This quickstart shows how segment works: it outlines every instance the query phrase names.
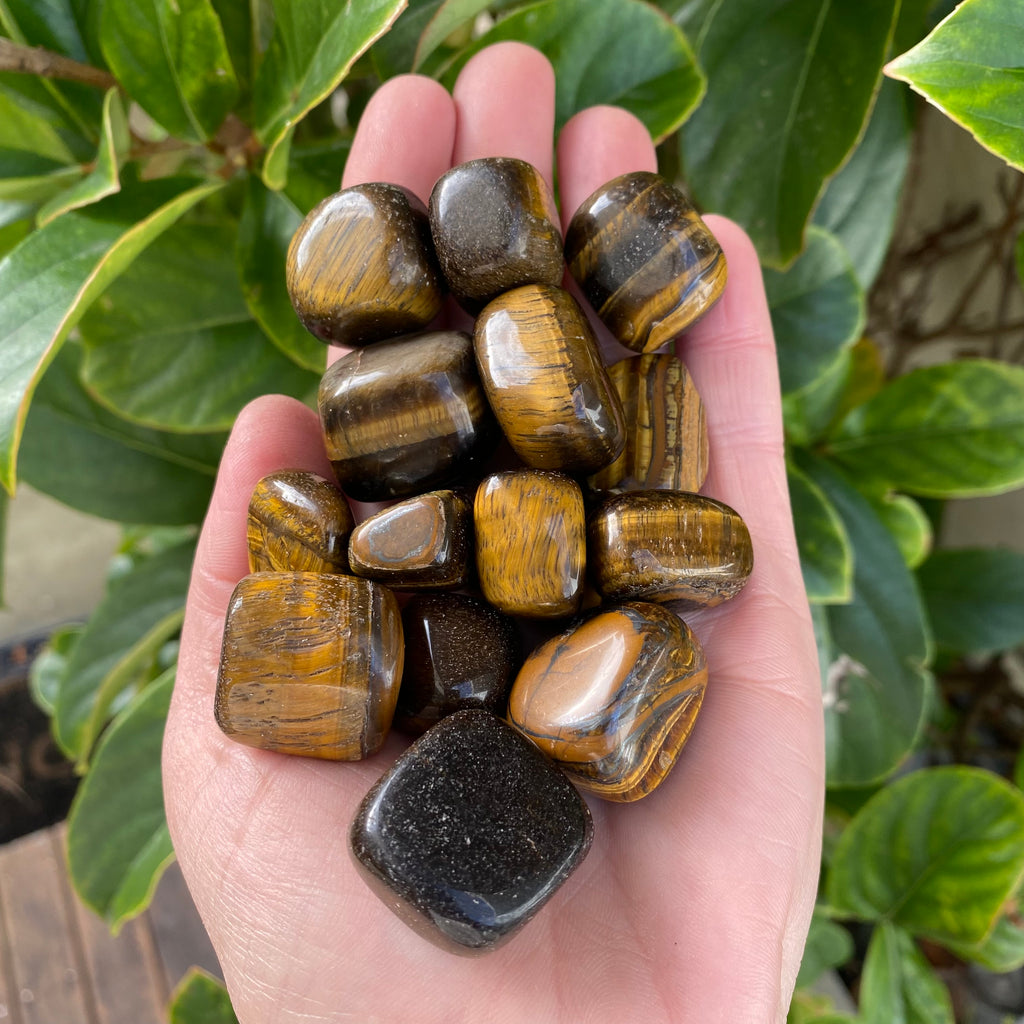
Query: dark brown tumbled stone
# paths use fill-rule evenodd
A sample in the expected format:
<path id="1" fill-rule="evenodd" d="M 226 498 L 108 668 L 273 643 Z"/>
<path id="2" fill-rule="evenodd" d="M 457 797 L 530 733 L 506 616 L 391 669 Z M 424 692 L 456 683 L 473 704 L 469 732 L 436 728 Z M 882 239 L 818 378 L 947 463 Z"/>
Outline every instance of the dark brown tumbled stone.
<path id="1" fill-rule="evenodd" d="M 561 235 L 554 201 L 539 171 L 526 161 L 505 157 L 489 157 L 463 163 L 451 169 L 437 181 L 430 198 L 429 211 L 431 230 L 440 266 L 453 295 L 468 312 L 475 315 L 491 300 L 511 289 L 531 283 L 561 284 L 564 271 Z"/>
<path id="2" fill-rule="evenodd" d="M 356 185 L 326 198 L 308 214 L 292 239 L 287 258 L 287 286 L 298 317 L 310 332 L 323 341 L 356 347 L 425 328 L 442 309 L 442 279 L 435 260 L 425 208 L 415 196 L 400 187 L 382 182 Z"/>
<path id="3" fill-rule="evenodd" d="M 597 189 L 577 210 L 566 233 L 565 256 L 570 271 L 594 310 L 619 341 L 635 351 L 647 353 L 655 351 L 705 314 L 721 296 L 726 282 L 726 261 L 720 246 L 684 193 L 659 175 L 648 172 L 633 172 L 616 178 Z"/>

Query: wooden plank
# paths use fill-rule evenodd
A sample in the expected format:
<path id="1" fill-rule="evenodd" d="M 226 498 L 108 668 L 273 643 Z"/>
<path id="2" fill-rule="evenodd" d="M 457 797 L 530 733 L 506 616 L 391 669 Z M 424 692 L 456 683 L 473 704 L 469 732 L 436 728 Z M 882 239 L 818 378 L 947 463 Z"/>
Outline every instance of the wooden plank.
<path id="1" fill-rule="evenodd" d="M 99 1024 L 93 1012 L 91 993 L 82 958 L 80 936 L 63 898 L 63 866 L 59 860 L 49 831 L 41 831 L 8 844 L 0 858 L 0 896 L 10 955 L 10 968 L 17 995 L 22 1024 Z"/>
<path id="2" fill-rule="evenodd" d="M 0 1020 L 5 1024 L 22 1024 L 18 992 L 14 979 L 12 957 L 3 908 L 2 892 L 0 892 Z"/>

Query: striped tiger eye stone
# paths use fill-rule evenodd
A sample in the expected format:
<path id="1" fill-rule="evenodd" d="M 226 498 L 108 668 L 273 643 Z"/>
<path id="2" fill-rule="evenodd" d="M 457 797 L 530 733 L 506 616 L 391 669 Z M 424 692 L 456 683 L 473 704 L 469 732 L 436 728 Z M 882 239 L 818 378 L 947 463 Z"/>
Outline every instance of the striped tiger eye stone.
<path id="1" fill-rule="evenodd" d="M 497 472 L 485 478 L 477 489 L 474 506 L 477 568 L 480 588 L 485 598 L 502 613 L 547 619 L 576 613 L 581 599 L 586 562 L 585 517 L 582 493 L 574 480 L 560 473 L 534 470 Z"/>
<path id="2" fill-rule="evenodd" d="M 626 442 L 621 404 L 601 359 L 592 330 L 580 306 L 568 292 L 554 286 L 533 284 L 509 291 L 488 304 L 476 321 L 474 344 L 482 382 L 497 419 L 516 454 L 526 465 L 540 469 L 557 469 L 576 474 L 591 473 L 611 463 L 621 452 Z"/>
<path id="3" fill-rule="evenodd" d="M 441 269 L 451 291 L 462 307 L 474 315 L 501 293 L 531 283 L 561 284 L 564 271 L 561 236 L 555 203 L 539 171 L 526 161 L 504 157 L 489 157 L 463 163 L 451 169 L 437 181 L 430 198 L 429 211 L 431 231 Z"/>
<path id="4" fill-rule="evenodd" d="M 250 572 L 271 571 L 348 572 L 347 548 L 349 535 L 353 527 L 353 518 L 347 502 L 335 486 L 315 473 L 292 470 L 273 473 L 261 479 L 255 487 L 248 507 L 247 530 L 248 555 Z"/>
<path id="5" fill-rule="evenodd" d="M 588 558 L 594 582 L 604 597 L 613 600 L 637 599 L 661 602 L 681 602 L 681 607 L 713 606 L 735 596 L 744 586 L 752 571 L 753 559 L 751 540 L 746 524 L 733 509 L 716 500 L 692 493 L 648 490 L 615 495 L 601 502 L 588 517 Z"/>
<path id="6" fill-rule="evenodd" d="M 499 434 L 478 377 L 471 338 L 460 332 L 440 331 L 393 339 L 350 353 L 330 366 L 321 381 L 318 403 L 326 451 L 344 492 L 359 501 L 374 501 L 408 497 L 450 482 L 467 473 L 492 451 Z"/>
<path id="7" fill-rule="evenodd" d="M 683 192 L 658 175 L 648 172 L 633 172 L 613 179 L 594 192 L 577 210 L 566 233 L 565 256 L 570 271 L 594 310 L 619 341 L 637 352 L 653 352 L 694 323 L 716 303 L 724 289 L 727 275 L 725 258 L 720 246 Z"/>
<path id="8" fill-rule="evenodd" d="M 622 402 L 626 427 L 626 443 L 624 451 L 616 461 L 590 478 L 588 482 L 593 490 L 618 491 L 654 489 L 661 490 L 698 491 L 707 476 L 709 455 L 705 413 L 702 400 L 684 364 L 672 354 L 652 354 L 623 360 L 609 368 L 609 376 Z"/>
<path id="9" fill-rule="evenodd" d="M 708 670 L 702 648 L 690 629 L 669 609 L 644 602 L 632 602 L 604 611 L 542 645 L 527 659 L 514 682 L 509 702 L 509 721 L 543 751 L 582 788 L 610 801 L 631 802 L 648 795 L 665 779 L 690 734 L 704 697 Z"/>
<path id="10" fill-rule="evenodd" d="M 397 186 L 381 182 L 356 185 L 326 198 L 309 213 L 296 232 L 289 247 L 286 268 L 287 287 L 297 315 L 309 332 L 326 342 L 357 346 L 425 328 L 442 309 L 442 280 L 433 251 L 425 207 L 414 195 Z"/>
<path id="11" fill-rule="evenodd" d="M 272 751 L 331 760 L 359 760 L 380 749 L 391 724 L 402 675 L 404 651 L 400 612 L 392 592 L 375 582 L 337 574 L 290 572 L 252 574 L 239 582 L 229 602 L 215 698 L 215 715 L 220 728 L 237 742 Z"/>
<path id="12" fill-rule="evenodd" d="M 357 576 L 371 578 L 399 589 L 439 589 L 460 587 L 466 583 L 473 546 L 470 500 L 460 491 L 440 490 L 411 498 L 385 509 L 363 521 L 352 533 L 349 545 L 349 558 L 352 573 Z"/>

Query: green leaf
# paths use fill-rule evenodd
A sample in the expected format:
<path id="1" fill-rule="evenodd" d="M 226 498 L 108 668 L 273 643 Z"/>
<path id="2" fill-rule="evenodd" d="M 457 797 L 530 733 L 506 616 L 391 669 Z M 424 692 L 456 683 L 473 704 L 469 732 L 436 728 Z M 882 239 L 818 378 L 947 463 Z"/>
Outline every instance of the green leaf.
<path id="1" fill-rule="evenodd" d="M 1013 919 L 1008 915 L 1001 916 L 989 934 L 979 943 L 946 942 L 947 948 L 960 958 L 977 963 L 996 973 L 1005 973 L 1017 970 L 1024 966 L 1024 926 L 1015 908 Z"/>
<path id="2" fill-rule="evenodd" d="M 94 203 L 120 190 L 119 170 L 130 146 L 130 136 L 126 113 L 116 88 L 112 88 L 106 94 L 103 107 L 101 137 L 93 170 L 78 181 L 70 188 L 46 202 L 40 209 L 37 216 L 37 222 L 41 227 L 63 213 Z"/>
<path id="3" fill-rule="evenodd" d="M 822 229 L 812 226 L 808 231 L 807 248 L 786 271 L 765 269 L 764 278 L 777 346 L 782 391 L 787 393 L 810 385 L 836 361 L 840 354 L 860 337 L 865 317 L 864 295 L 846 253 L 837 239 Z"/>
<path id="4" fill-rule="evenodd" d="M 26 98 L 4 87 L 4 76 L 0 75 L 0 148 L 19 150 L 50 159 L 57 165 L 65 165 L 75 160 L 75 154 L 66 137 L 66 132 L 63 122 L 44 107 L 33 104 Z"/>
<path id="5" fill-rule="evenodd" d="M 661 13 L 639 0 L 546 0 L 510 14 L 462 52 L 443 78 L 449 87 L 468 58 L 494 42 L 511 39 L 524 42 L 544 52 L 554 66 L 556 77 L 556 130 L 578 111 L 596 104 L 613 104 L 631 111 L 645 124 L 656 143 L 677 129 L 700 101 L 706 84 L 685 36 Z"/>
<path id="6" fill-rule="evenodd" d="M 160 762 L 162 738 L 174 682 L 173 667 L 156 680 L 119 715 L 99 743 L 91 769 L 77 792 L 68 821 L 68 858 L 70 875 L 78 896 L 116 930 L 124 921 L 146 909 L 161 874 L 174 857 L 164 814 Z"/>
<path id="7" fill-rule="evenodd" d="M 843 964 L 854 955 L 854 944 L 849 932 L 845 928 L 831 920 L 824 911 L 816 907 L 811 921 L 810 928 L 796 984 L 800 986 L 812 985 L 823 972 Z"/>
<path id="8" fill-rule="evenodd" d="M 1001 492 L 1024 483 L 1024 368 L 978 359 L 922 367 L 894 380 L 845 418 L 828 444 L 828 452 L 857 477 L 877 481 L 912 494 L 939 497 L 960 497 Z"/>
<path id="9" fill-rule="evenodd" d="M 815 211 L 814 222 L 836 235 L 848 253 L 861 287 L 868 290 L 874 282 L 881 267 L 891 240 L 909 158 L 910 140 L 910 118 L 903 90 L 892 81 L 884 81 L 882 85 L 863 136 L 846 163 L 829 183 Z"/>
<path id="10" fill-rule="evenodd" d="M 451 34 L 461 28 L 490 6 L 490 0 L 446 0 L 434 6 L 435 10 L 419 38 L 416 46 L 412 69 L 419 70 L 424 63 Z"/>
<path id="11" fill-rule="evenodd" d="M 342 176 L 351 144 L 351 132 L 315 142 L 292 146 L 289 154 L 288 181 L 283 192 L 303 214 L 307 213 L 323 199 L 339 190 Z"/>
<path id="12" fill-rule="evenodd" d="M 428 28 L 431 19 L 442 5 L 442 0 L 410 0 L 388 31 L 375 42 L 370 52 L 370 57 L 379 77 L 385 80 L 400 74 L 412 71 L 418 44 L 424 31 Z"/>
<path id="13" fill-rule="evenodd" d="M 226 435 L 184 435 L 154 431 L 130 423 L 104 409 L 85 392 L 79 380 L 80 348 L 76 343 L 67 344 L 43 377 L 30 411 L 21 450 L 21 478 L 31 486 L 89 514 L 128 523 L 173 525 L 199 523 L 205 514 Z"/>
<path id="14" fill-rule="evenodd" d="M 866 957 L 860 991 L 860 1010 L 864 1024 L 955 1024 L 949 993 L 907 932 L 888 923 L 883 923 L 873 933 Z"/>
<path id="15" fill-rule="evenodd" d="M 241 408 L 252 399 L 268 392 L 282 392 L 302 398 L 316 390 L 318 376 L 298 367 L 264 336 L 245 305 L 232 256 L 235 239 L 233 224 L 178 224 L 142 255 L 83 320 L 80 328 L 86 351 L 82 380 L 93 396 L 110 409 L 138 424 L 171 431 L 202 432 L 229 429 Z"/>
<path id="16" fill-rule="evenodd" d="M 227 991 L 221 983 L 201 969 L 192 967 L 173 993 L 169 1011 L 169 1024 L 238 1024 Z"/>
<path id="17" fill-rule="evenodd" d="M 852 598 L 853 556 L 846 530 L 838 514 L 819 487 L 794 465 L 788 464 L 787 478 L 802 570 L 808 598 L 812 603 L 846 603 Z"/>
<path id="18" fill-rule="evenodd" d="M 835 915 L 890 922 L 939 942 L 981 943 L 991 930 L 1004 903 L 1013 895 L 1024 873 L 1024 795 L 1007 781 L 981 769 L 959 765 L 918 770 L 885 787 L 862 808 L 845 831 L 836 849 L 827 883 L 828 900 Z"/>
<path id="19" fill-rule="evenodd" d="M 286 258 L 290 240 L 304 217 L 286 195 L 268 190 L 256 177 L 250 177 L 247 185 L 246 200 L 238 230 L 235 254 L 242 289 L 249 311 L 266 334 L 281 351 L 299 365 L 322 375 L 326 367 L 326 346 L 303 327 L 292 306 L 285 283 Z"/>
<path id="20" fill-rule="evenodd" d="M 202 142 L 213 136 L 238 97 L 238 86 L 220 22 L 210 0 L 104 0 L 101 18 L 101 45 L 110 68 L 129 95 L 157 122 L 173 136 Z"/>
<path id="21" fill-rule="evenodd" d="M 29 687 L 34 701 L 45 713 L 52 717 L 58 694 L 65 678 L 69 658 L 80 637 L 84 627 L 77 625 L 60 627 L 50 635 L 46 645 L 32 661 L 29 671 Z"/>
<path id="22" fill-rule="evenodd" d="M 259 48 L 255 34 L 257 27 L 254 23 L 254 7 L 258 12 L 259 0 L 210 0 L 221 26 L 231 64 L 236 76 L 240 92 L 244 95 L 250 93 L 254 66 Z"/>
<path id="23" fill-rule="evenodd" d="M 68 166 L 52 159 L 22 150 L 3 148 L 0 152 L 0 200 L 30 204 L 42 202 L 66 189 L 69 183 L 82 176 L 82 168 L 78 165 Z"/>
<path id="24" fill-rule="evenodd" d="M 938 550 L 918 568 L 917 576 L 936 639 L 941 645 L 961 652 L 1006 650 L 1024 642 L 1024 554 L 1011 549 L 978 549 Z"/>
<path id="25" fill-rule="evenodd" d="M 828 607 L 828 620 L 833 642 L 841 654 L 830 667 L 823 699 L 825 704 L 827 781 L 830 786 L 863 786 L 888 776 L 912 749 L 924 715 L 926 691 L 931 676 L 923 669 L 929 658 L 929 642 L 923 609 L 912 577 L 893 540 L 864 497 L 825 461 L 797 452 L 797 465 L 819 486 L 842 519 L 854 553 L 853 601 Z"/>
<path id="26" fill-rule="evenodd" d="M 933 530 L 929 518 L 918 503 L 906 495 L 890 493 L 867 493 L 866 496 L 876 514 L 895 541 L 908 568 L 914 569 L 923 562 L 931 550 L 933 539 Z"/>
<path id="27" fill-rule="evenodd" d="M 802 250 L 805 225 L 827 178 L 838 169 L 860 135 L 889 44 L 898 4 L 893 0 L 865 0 L 857 4 L 812 0 L 735 0 L 715 4 L 703 21 L 693 43 L 708 78 L 708 95 L 683 130 L 681 141 L 686 177 L 701 207 L 723 213 L 739 221 L 751 235 L 764 262 L 777 267 L 786 265 Z"/>
<path id="28" fill-rule="evenodd" d="M 905 82 L 965 129 L 982 145 L 1018 169 L 1024 169 L 1024 82 L 1020 45 L 1024 30 L 1024 10 L 1019 3 L 1008 3 L 1004 0 L 965 0 L 927 36 L 927 38 L 886 66 L 886 74 Z"/>
<path id="29" fill-rule="evenodd" d="M 105 595 L 71 653 L 65 677 L 55 703 L 54 734 L 62 749 L 84 766 L 115 697 L 132 684 L 167 639 L 180 630 L 195 544 L 189 542 L 139 561 L 130 571 L 111 580 Z"/>
<path id="30" fill-rule="evenodd" d="M 70 212 L 30 235 L 0 263 L 0 345 L 5 355 L 0 367 L 0 484 L 13 493 L 18 446 L 33 391 L 49 362 L 88 306 L 143 249 L 193 205 L 219 188 L 219 184 L 198 184 L 191 180 L 168 179 L 136 186 L 79 211 Z"/>
<path id="31" fill-rule="evenodd" d="M 276 20 L 272 41 L 254 80 L 253 109 L 256 135 L 268 148 L 266 163 L 274 165 L 276 148 L 286 144 L 295 125 L 316 105 L 328 96 L 345 77 L 356 59 L 385 32 L 406 5 L 406 0 L 349 0 L 343 5 L 318 0 L 315 4 L 304 0 L 280 0 L 275 4 Z M 280 188 L 284 183 L 279 173 L 269 181 L 264 173 L 267 186 Z"/>

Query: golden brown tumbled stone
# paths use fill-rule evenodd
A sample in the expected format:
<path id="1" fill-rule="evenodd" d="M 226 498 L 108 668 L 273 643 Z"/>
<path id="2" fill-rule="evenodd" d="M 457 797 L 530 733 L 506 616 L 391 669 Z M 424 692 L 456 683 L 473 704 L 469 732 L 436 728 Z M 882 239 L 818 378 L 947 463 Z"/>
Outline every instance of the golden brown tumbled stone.
<path id="1" fill-rule="evenodd" d="M 582 494 L 576 482 L 561 473 L 535 470 L 497 472 L 485 478 L 477 489 L 474 506 L 476 557 L 480 588 L 487 601 L 507 614 L 541 618 L 571 615 L 579 608 L 585 569 L 585 516 Z"/>
<path id="2" fill-rule="evenodd" d="M 684 193 L 659 175 L 648 172 L 633 172 L 613 179 L 595 191 L 577 210 L 566 233 L 565 256 L 569 269 L 596 313 L 622 343 L 635 351 L 651 353 L 693 324 L 715 304 L 724 290 L 727 275 L 725 258 L 720 246 Z"/>
<path id="3" fill-rule="evenodd" d="M 699 491 L 707 475 L 709 454 L 705 412 L 701 398 L 684 364 L 672 354 L 653 354 L 622 360 L 609 368 L 609 376 L 622 402 L 626 427 L 626 448 L 616 461 L 590 478 L 588 483 L 594 490 L 619 491 L 651 489 L 686 491 Z"/>
<path id="4" fill-rule="evenodd" d="M 353 518 L 347 502 L 335 486 L 316 474 L 297 470 L 274 472 L 258 481 L 250 500 L 247 521 L 247 539 L 250 572 L 273 571 L 348 572 L 347 552 L 348 538 L 353 526 Z"/>
<path id="5" fill-rule="evenodd" d="M 690 606 L 714 606 L 736 595 L 744 586 L 752 570 L 753 558 L 750 535 L 744 522 L 734 510 L 716 500 L 691 493 L 649 490 L 615 495 L 601 502 L 588 517 L 588 557 L 594 583 L 605 597 L 613 600 L 636 599 L 663 602 L 681 602 Z"/>
<path id="6" fill-rule="evenodd" d="M 215 700 L 216 721 L 227 735 L 244 744 L 278 752 L 335 760 L 358 760 L 378 751 L 390 727 L 402 677 L 404 651 L 400 612 L 393 594 L 379 583 L 343 575 L 291 572 L 254 574 L 244 578 L 235 589 L 228 607 Z"/>
<path id="7" fill-rule="evenodd" d="M 465 584 L 473 551 L 471 507 L 468 497 L 460 491 L 440 490 L 408 499 L 383 510 L 363 521 L 352 533 L 348 547 L 352 574 L 377 580 L 399 589 L 415 590 L 456 588 Z"/>
<path id="8" fill-rule="evenodd" d="M 288 252 L 286 272 L 288 290 L 298 317 L 309 331 L 322 340 L 356 347 L 423 328 L 441 311 L 442 279 L 434 256 L 425 207 L 415 196 L 400 187 L 384 183 L 368 183 L 347 188 L 323 200 L 307 216 L 294 235 Z"/>
<path id="9" fill-rule="evenodd" d="M 600 356 L 592 330 L 580 306 L 569 293 L 557 287 L 534 284 L 508 291 L 487 305 L 476 321 L 474 343 L 481 379 L 496 418 L 517 455 L 526 465 L 541 469 L 557 469 L 576 474 L 591 473 L 609 464 L 621 453 L 625 442 L 621 405 Z"/>
<path id="10" fill-rule="evenodd" d="M 701 646 L 689 628 L 667 608 L 644 602 L 631 602 L 603 611 L 545 643 L 527 659 L 514 682 L 509 702 L 509 722 L 526 735 L 582 788 L 608 800 L 627 802 L 645 797 L 663 781 L 691 733 L 707 684 L 707 667 Z"/>

